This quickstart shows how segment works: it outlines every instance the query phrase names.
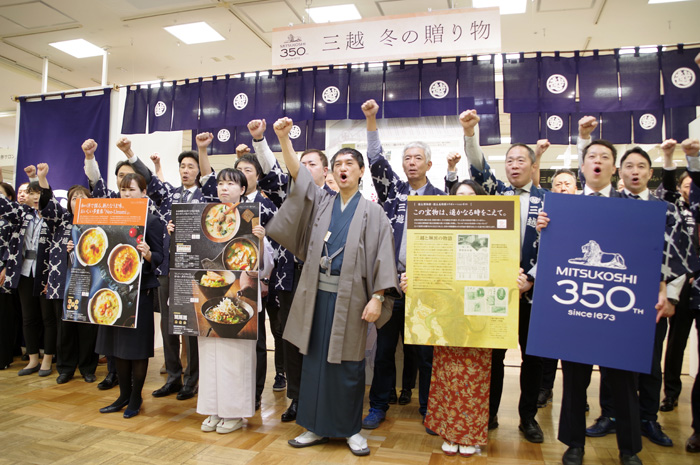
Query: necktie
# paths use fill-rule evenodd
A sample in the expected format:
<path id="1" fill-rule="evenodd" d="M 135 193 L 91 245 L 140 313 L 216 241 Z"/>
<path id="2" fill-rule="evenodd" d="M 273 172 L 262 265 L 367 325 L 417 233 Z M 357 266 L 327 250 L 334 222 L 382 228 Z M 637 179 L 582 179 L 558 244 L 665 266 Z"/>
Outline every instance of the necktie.
<path id="1" fill-rule="evenodd" d="M 641 197 L 639 195 L 635 194 L 630 194 L 629 197 L 635 199 L 640 199 Z"/>
<path id="2" fill-rule="evenodd" d="M 603 196 L 603 194 L 599 192 L 593 192 L 588 195 L 590 196 L 599 196 L 597 197 Z"/>
<path id="3" fill-rule="evenodd" d="M 185 190 L 183 193 L 181 200 L 181 203 L 187 203 L 189 200 L 190 192 L 189 190 Z"/>

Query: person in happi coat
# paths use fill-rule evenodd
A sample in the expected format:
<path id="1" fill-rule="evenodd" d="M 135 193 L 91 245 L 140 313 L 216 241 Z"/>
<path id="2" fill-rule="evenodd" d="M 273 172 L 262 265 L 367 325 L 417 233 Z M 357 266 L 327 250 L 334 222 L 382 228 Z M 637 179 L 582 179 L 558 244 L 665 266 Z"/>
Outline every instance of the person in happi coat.
<path id="1" fill-rule="evenodd" d="M 267 228 L 268 235 L 306 263 L 284 332 L 284 338 L 296 345 L 304 356 L 297 422 L 308 430 L 288 443 L 294 447 L 306 447 L 327 442 L 329 437 L 345 437 L 353 455 L 366 455 L 370 452 L 365 438 L 360 434 L 362 409 L 365 386 L 365 348 L 368 324 L 373 322 L 379 327 L 389 319 L 392 299 L 384 297 L 385 291 L 398 288 L 391 226 L 381 207 L 363 198 L 359 191 L 359 183 L 364 171 L 364 159 L 355 149 L 343 148 L 333 156 L 330 164 L 341 193 L 333 197 L 315 185 L 311 176 L 295 155 L 289 136 L 293 123 L 288 117 L 275 122 L 274 128 L 281 144 L 286 165 L 295 183 L 289 196 Z"/>

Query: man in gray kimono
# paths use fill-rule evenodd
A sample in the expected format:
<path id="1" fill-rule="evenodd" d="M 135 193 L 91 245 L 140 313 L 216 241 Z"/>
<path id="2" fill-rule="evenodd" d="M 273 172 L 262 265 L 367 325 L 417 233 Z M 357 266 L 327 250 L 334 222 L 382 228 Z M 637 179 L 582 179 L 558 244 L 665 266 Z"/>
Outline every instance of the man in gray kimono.
<path id="1" fill-rule="evenodd" d="M 385 290 L 399 289 L 394 257 L 394 249 L 391 226 L 381 207 L 363 198 L 359 191 L 359 182 L 364 172 L 363 156 L 354 149 L 340 149 L 331 160 L 332 172 L 340 190 L 339 195 L 332 196 L 316 185 L 306 168 L 301 166 L 288 136 L 293 120 L 281 117 L 274 125 L 289 173 L 295 182 L 289 195 L 277 214 L 266 228 L 268 235 L 306 263 L 303 270 L 284 333 L 284 338 L 299 348 L 304 355 L 297 420 L 307 431 L 289 442 L 292 447 L 306 447 L 327 442 L 329 437 L 345 437 L 352 453 L 356 455 L 368 455 L 370 451 L 365 438 L 360 434 L 362 409 L 365 386 L 365 349 L 368 324 L 373 322 L 379 327 L 390 318 L 392 299 L 384 297 Z"/>

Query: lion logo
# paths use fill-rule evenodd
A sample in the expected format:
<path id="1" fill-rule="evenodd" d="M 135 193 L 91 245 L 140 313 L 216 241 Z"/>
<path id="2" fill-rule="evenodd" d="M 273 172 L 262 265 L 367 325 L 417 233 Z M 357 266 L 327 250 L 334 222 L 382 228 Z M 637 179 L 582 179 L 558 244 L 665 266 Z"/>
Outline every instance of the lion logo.
<path id="1" fill-rule="evenodd" d="M 621 254 L 617 253 L 609 253 L 603 252 L 597 241 L 591 240 L 580 248 L 584 256 L 570 259 L 567 261 L 572 264 L 609 268 L 625 270 L 626 268 L 625 261 Z"/>

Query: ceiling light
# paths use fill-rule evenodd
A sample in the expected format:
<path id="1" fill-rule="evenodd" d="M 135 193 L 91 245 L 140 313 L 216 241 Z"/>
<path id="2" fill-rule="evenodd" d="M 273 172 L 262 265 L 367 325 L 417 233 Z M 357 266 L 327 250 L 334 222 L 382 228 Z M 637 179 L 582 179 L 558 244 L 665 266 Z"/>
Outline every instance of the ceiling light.
<path id="1" fill-rule="evenodd" d="M 670 3 L 681 2 L 690 1 L 688 0 L 649 0 L 648 3 L 649 4 L 657 4 Z"/>
<path id="2" fill-rule="evenodd" d="M 514 14 L 521 14 L 526 12 L 527 4 L 527 0 L 472 0 L 472 6 L 476 8 L 499 7 L 501 15 Z"/>
<path id="3" fill-rule="evenodd" d="M 186 44 L 194 44 L 221 41 L 226 39 L 205 22 L 198 22 L 196 23 L 192 23 L 166 27 L 163 28 Z"/>
<path id="4" fill-rule="evenodd" d="M 83 39 L 72 40 L 50 43 L 49 45 L 73 56 L 77 58 L 84 58 L 104 55 L 105 51 L 101 48 Z"/>
<path id="5" fill-rule="evenodd" d="M 362 19 L 362 17 L 354 4 L 346 4 L 342 5 L 339 5 L 323 7 L 307 8 L 306 11 L 312 20 L 316 23 L 321 23 L 345 21 Z"/>

